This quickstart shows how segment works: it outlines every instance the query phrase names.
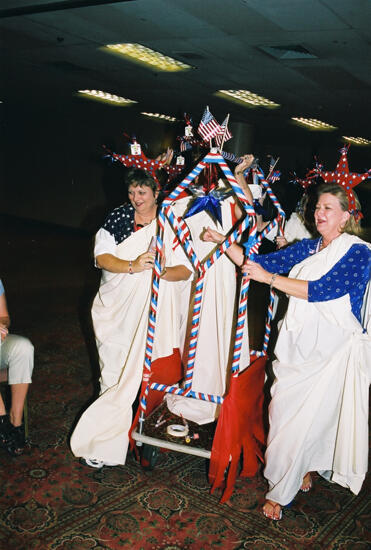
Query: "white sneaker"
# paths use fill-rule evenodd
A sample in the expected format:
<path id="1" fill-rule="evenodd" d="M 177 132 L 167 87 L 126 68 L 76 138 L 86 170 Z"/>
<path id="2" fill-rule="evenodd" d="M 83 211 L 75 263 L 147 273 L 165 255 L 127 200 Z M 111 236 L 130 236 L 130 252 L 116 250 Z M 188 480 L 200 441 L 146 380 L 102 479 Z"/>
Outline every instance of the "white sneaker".
<path id="1" fill-rule="evenodd" d="M 104 466 L 117 466 L 118 464 L 116 463 L 105 461 L 95 459 L 83 458 L 83 456 L 80 460 L 81 463 L 85 465 L 93 468 L 100 469 Z"/>

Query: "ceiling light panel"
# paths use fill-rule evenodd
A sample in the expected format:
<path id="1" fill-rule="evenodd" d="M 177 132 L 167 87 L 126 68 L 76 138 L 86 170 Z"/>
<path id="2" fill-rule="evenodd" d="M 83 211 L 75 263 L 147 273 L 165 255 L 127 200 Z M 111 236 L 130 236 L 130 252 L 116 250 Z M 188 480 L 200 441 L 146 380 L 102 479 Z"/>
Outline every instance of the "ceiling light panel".
<path id="1" fill-rule="evenodd" d="M 168 115 L 157 113 L 141 112 L 142 115 L 152 118 L 160 119 L 161 120 L 165 120 L 171 122 L 176 122 L 177 119 L 174 117 Z"/>
<path id="2" fill-rule="evenodd" d="M 268 99 L 246 90 L 218 90 L 217 94 L 222 96 L 228 99 L 236 100 L 253 106 L 272 107 L 280 107 L 280 105 Z"/>
<path id="3" fill-rule="evenodd" d="M 333 130 L 337 129 L 337 127 L 324 122 L 320 121 L 316 119 L 310 118 L 296 117 L 292 117 L 292 120 L 304 126 L 312 129 L 321 130 Z"/>
<path id="4" fill-rule="evenodd" d="M 192 66 L 144 46 L 140 44 L 132 43 L 122 44 L 112 44 L 106 45 L 104 49 L 108 49 L 110 51 L 123 56 L 129 59 L 151 67 L 165 72 L 174 72 L 186 70 L 193 68 Z"/>
<path id="5" fill-rule="evenodd" d="M 371 141 L 361 137 L 356 137 L 342 136 L 343 138 L 344 139 L 356 145 L 363 145 L 368 146 L 366 145 L 371 145 Z"/>
<path id="6" fill-rule="evenodd" d="M 122 105 L 120 106 L 127 105 L 137 103 L 137 101 L 122 97 L 117 95 L 102 91 L 98 90 L 78 90 L 78 94 L 100 101 L 117 105 Z"/>
<path id="7" fill-rule="evenodd" d="M 260 46 L 257 48 L 277 59 L 287 60 L 310 59 L 315 59 L 318 57 L 310 52 L 305 48 L 301 45 L 291 45 L 283 46 L 279 45 L 280 46 Z"/>

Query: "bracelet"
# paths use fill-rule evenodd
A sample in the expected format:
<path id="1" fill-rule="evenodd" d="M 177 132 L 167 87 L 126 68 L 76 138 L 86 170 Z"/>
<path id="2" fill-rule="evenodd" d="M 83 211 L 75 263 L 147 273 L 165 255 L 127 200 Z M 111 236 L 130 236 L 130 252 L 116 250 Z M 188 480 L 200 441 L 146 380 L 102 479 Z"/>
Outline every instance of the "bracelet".
<path id="1" fill-rule="evenodd" d="M 243 174 L 243 171 L 237 171 L 236 170 L 235 175 L 239 175 Z"/>
<path id="2" fill-rule="evenodd" d="M 167 270 L 166 265 L 161 272 L 159 276 L 161 278 L 166 274 Z"/>
<path id="3" fill-rule="evenodd" d="M 270 289 L 272 289 L 274 282 L 277 276 L 277 273 L 274 273 L 271 278 L 270 283 Z"/>
<path id="4" fill-rule="evenodd" d="M 133 263 L 130 259 L 129 263 L 129 267 L 128 270 L 129 274 L 133 274 L 134 273 L 132 267 L 132 263 Z"/>

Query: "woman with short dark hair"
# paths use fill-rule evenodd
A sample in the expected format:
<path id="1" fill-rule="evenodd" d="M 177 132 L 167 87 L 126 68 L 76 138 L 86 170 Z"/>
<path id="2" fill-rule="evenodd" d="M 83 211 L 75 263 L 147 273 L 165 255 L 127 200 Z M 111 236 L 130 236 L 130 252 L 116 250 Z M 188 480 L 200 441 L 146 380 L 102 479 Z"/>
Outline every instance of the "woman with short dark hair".
<path id="1" fill-rule="evenodd" d="M 108 217 L 96 236 L 94 253 L 96 265 L 102 270 L 100 288 L 93 302 L 92 316 L 100 364 L 100 396 L 82 415 L 72 435 L 71 446 L 73 453 L 82 459 L 86 465 L 96 468 L 125 464 L 129 438 L 128 434 L 132 421 L 132 406 L 141 384 L 145 351 L 156 244 L 152 242 L 156 234 L 157 199 L 159 192 L 157 184 L 148 173 L 133 168 L 127 175 L 129 203 L 119 206 Z M 175 367 L 180 363 L 180 316 L 177 284 L 183 282 L 189 291 L 192 268 L 181 246 L 174 244 L 174 233 L 167 222 L 164 231 L 164 244 L 158 293 L 158 302 L 156 330 L 156 339 L 153 344 L 153 358 L 159 361 L 164 358 Z"/>

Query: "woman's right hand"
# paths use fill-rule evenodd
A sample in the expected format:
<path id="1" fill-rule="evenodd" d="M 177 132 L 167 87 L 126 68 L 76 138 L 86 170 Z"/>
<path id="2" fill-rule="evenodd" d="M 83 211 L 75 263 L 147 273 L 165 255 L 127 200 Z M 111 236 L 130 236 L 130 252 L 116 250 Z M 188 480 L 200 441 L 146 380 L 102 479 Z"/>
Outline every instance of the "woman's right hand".
<path id="1" fill-rule="evenodd" d="M 201 240 L 205 241 L 206 242 L 212 242 L 217 244 L 221 244 L 225 239 L 225 236 L 220 233 L 217 231 L 209 227 L 207 227 L 204 231 L 201 236 Z"/>
<path id="2" fill-rule="evenodd" d="M 137 257 L 132 263 L 132 268 L 134 273 L 142 272 L 142 271 L 146 270 L 150 270 L 154 267 L 155 253 L 153 252 L 147 251 Z"/>

